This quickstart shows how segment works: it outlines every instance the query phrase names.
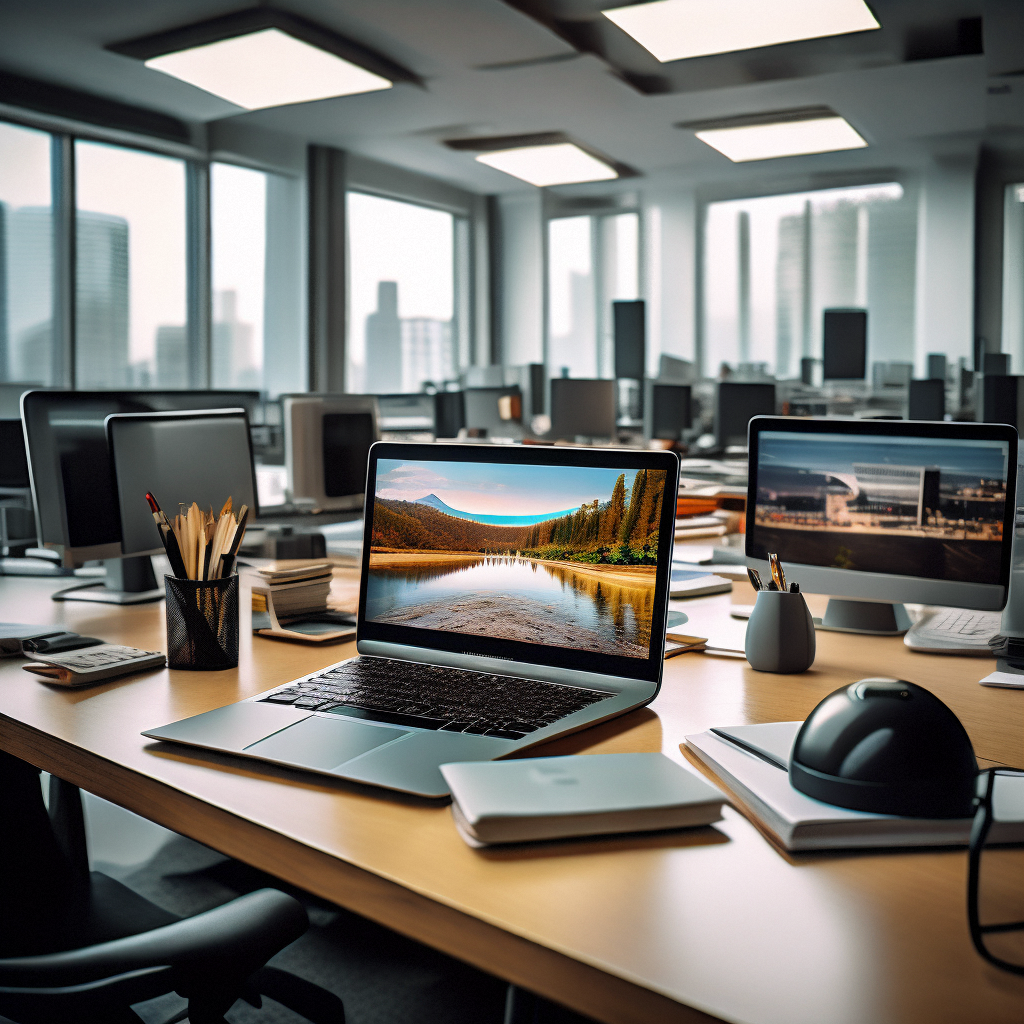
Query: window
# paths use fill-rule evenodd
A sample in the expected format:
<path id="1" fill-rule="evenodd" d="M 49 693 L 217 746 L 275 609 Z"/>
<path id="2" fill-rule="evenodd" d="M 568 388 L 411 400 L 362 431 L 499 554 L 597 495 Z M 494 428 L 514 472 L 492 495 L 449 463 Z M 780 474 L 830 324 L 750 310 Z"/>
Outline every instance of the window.
<path id="1" fill-rule="evenodd" d="M 782 378 L 798 376 L 801 356 L 821 357 L 822 310 L 832 307 L 855 307 L 868 309 L 868 360 L 913 362 L 917 215 L 915 198 L 896 183 L 710 203 L 706 209 L 704 225 L 703 308 L 703 373 L 715 374 L 720 364 L 766 363 L 769 371 Z"/>
<path id="2" fill-rule="evenodd" d="M 53 206 L 51 192 L 51 140 L 48 134 L 0 122 L 0 381 L 52 384 L 60 381 L 60 355 L 54 339 L 54 307 Z"/>
<path id="3" fill-rule="evenodd" d="M 1006 185 L 1004 207 L 1002 314 L 1002 351 L 1009 354 L 1011 359 L 1011 372 L 1019 374 L 1024 363 L 1024 182 Z"/>
<path id="4" fill-rule="evenodd" d="M 611 302 L 639 298 L 639 217 L 635 212 L 600 216 L 580 216 L 551 219 L 548 224 L 548 371 L 556 377 L 566 371 L 570 377 L 612 377 L 614 373 L 613 323 Z"/>
<path id="5" fill-rule="evenodd" d="M 214 388 L 260 389 L 275 394 L 306 389 L 306 348 L 302 332 L 300 295 L 301 239 L 297 238 L 299 186 L 296 181 L 277 175 L 215 162 L 211 167 L 211 266 L 212 288 L 211 383 Z M 172 383 L 159 386 L 180 387 L 188 383 Z"/>
<path id="6" fill-rule="evenodd" d="M 449 212 L 351 191 L 347 198 L 349 286 L 349 321 L 346 375 L 347 390 L 354 392 L 383 393 L 419 391 L 425 382 L 440 383 L 456 378 L 459 372 L 458 331 L 455 321 L 455 248 L 456 218 Z"/>
<path id="7" fill-rule="evenodd" d="M 134 150 L 82 141 L 75 144 L 76 175 L 76 387 L 177 387 L 188 361 L 186 282 L 186 210 L 184 161 Z"/>

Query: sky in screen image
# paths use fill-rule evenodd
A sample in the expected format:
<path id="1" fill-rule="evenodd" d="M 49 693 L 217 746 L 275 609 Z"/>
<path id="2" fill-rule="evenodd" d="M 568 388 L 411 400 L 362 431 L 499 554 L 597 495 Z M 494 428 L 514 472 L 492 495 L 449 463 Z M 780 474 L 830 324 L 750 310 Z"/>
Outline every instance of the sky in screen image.
<path id="1" fill-rule="evenodd" d="M 841 437 L 825 434 L 800 434 L 762 432 L 759 439 L 758 462 L 761 467 L 782 466 L 795 467 L 813 472 L 852 473 L 853 463 L 929 466 L 937 466 L 942 472 L 975 475 L 979 478 L 1005 480 L 1006 470 L 1007 446 L 1002 442 L 913 438 L 885 438 Z"/>
<path id="2" fill-rule="evenodd" d="M 435 462 L 380 459 L 377 464 L 376 497 L 412 502 L 433 493 L 451 507 L 471 514 L 511 516 L 534 516 L 574 509 L 587 502 L 608 500 L 618 477 L 624 473 L 627 492 L 636 470 L 550 466 L 502 465 L 487 463 Z"/>

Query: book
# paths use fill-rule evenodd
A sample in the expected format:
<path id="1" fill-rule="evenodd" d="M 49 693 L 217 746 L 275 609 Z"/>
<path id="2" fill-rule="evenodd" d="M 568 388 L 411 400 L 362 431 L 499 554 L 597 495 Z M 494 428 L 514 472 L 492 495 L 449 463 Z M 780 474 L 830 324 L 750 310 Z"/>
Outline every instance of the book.
<path id="1" fill-rule="evenodd" d="M 685 570 L 672 568 L 670 576 L 670 596 L 674 598 L 702 596 L 732 591 L 732 581 L 701 569 Z"/>
<path id="2" fill-rule="evenodd" d="M 472 846 L 700 826 L 720 820 L 724 795 L 712 785 L 658 752 L 584 755 L 445 764 L 440 769 L 453 794 L 452 814 L 462 838 Z"/>
<path id="3" fill-rule="evenodd" d="M 972 819 L 930 819 L 902 817 L 850 810 L 827 804 L 801 793 L 790 784 L 788 773 L 724 738 L 710 731 L 686 736 L 684 746 L 733 792 L 737 807 L 777 844 L 788 851 L 934 846 L 967 846 Z M 989 843 L 1024 842 L 1024 777 L 999 776 L 995 788 L 995 817 Z M 787 765 L 801 722 L 780 722 L 724 728 L 720 731 Z"/>

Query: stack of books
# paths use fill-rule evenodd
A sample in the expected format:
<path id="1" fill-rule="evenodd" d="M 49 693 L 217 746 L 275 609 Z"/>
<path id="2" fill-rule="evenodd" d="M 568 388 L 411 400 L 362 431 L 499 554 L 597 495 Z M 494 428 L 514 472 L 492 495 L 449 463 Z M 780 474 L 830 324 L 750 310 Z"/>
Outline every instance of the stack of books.
<path id="1" fill-rule="evenodd" d="M 332 579 L 332 567 L 328 562 L 299 568 L 278 570 L 270 569 L 258 569 L 252 583 L 253 633 L 264 636 L 318 643 L 342 640 L 351 636 L 355 633 L 352 617 L 328 611 L 327 603 Z"/>

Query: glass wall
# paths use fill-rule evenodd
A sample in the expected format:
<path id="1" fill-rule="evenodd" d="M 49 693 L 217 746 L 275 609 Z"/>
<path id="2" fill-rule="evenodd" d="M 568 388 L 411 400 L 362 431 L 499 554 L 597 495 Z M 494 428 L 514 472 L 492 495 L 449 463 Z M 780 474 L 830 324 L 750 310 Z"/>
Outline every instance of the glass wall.
<path id="1" fill-rule="evenodd" d="M 76 384 L 79 388 L 182 386 L 188 379 L 188 353 L 186 289 L 186 212 L 185 167 L 184 161 L 120 147 L 76 141 Z"/>
<path id="2" fill-rule="evenodd" d="M 455 217 L 449 212 L 357 192 L 347 193 L 349 320 L 346 375 L 347 390 L 354 392 L 385 393 L 419 391 L 425 382 L 440 383 L 455 379 L 459 372 L 458 333 L 455 317 Z"/>
<path id="3" fill-rule="evenodd" d="M 54 337 L 54 309 L 53 206 L 51 190 L 51 137 L 46 133 L 0 122 L 0 381 L 52 384 L 60 380 L 59 355 Z"/>
<path id="4" fill-rule="evenodd" d="M 611 377 L 614 373 L 614 335 L 611 303 L 616 300 L 630 300 L 640 297 L 639 264 L 639 217 L 635 212 L 617 214 L 558 218 L 548 221 L 548 371 L 555 376 L 565 373 L 572 377 Z"/>
<path id="5" fill-rule="evenodd" d="M 721 364 L 767 364 L 768 371 L 782 378 L 798 376 L 801 356 L 821 357 L 822 310 L 832 307 L 855 307 L 868 309 L 868 360 L 913 362 L 917 216 L 916 197 L 897 182 L 877 185 L 710 203 L 705 210 L 703 260 L 703 373 L 714 376 Z"/>

